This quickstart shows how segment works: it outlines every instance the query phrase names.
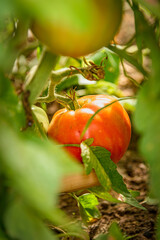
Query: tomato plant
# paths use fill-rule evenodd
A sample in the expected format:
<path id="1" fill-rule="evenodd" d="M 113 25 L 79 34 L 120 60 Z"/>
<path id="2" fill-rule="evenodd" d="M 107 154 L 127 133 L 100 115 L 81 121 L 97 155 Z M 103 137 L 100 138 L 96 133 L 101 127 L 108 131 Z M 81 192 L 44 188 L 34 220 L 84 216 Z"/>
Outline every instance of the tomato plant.
<path id="1" fill-rule="evenodd" d="M 1 135 L 0 148 L 0 238 L 6 239 L 33 240 L 37 239 L 44 240 L 57 239 L 57 232 L 59 238 L 89 239 L 81 222 L 75 223 L 72 218 L 68 219 L 64 211 L 60 209 L 57 200 L 60 195 L 62 180 L 67 176 L 72 177 L 72 174 L 88 177 L 94 172 L 100 185 L 86 189 L 90 194 L 79 196 L 74 195 L 81 209 L 81 214 L 86 222 L 96 219 L 100 215 L 96 208 L 98 202 L 96 197 L 109 201 L 115 204 L 126 203 L 144 210 L 143 203 L 147 205 L 160 200 L 159 179 L 160 165 L 159 159 L 160 153 L 159 143 L 160 139 L 160 86 L 159 82 L 160 76 L 159 64 L 160 60 L 160 10 L 160 1 L 134 0 L 68 0 L 8 1 L 1 1 L 0 16 L 0 128 Z M 144 199 L 142 195 L 136 200 L 139 193 L 128 190 L 117 168 L 116 164 L 128 146 L 131 131 L 129 117 L 118 101 L 121 100 L 105 96 L 87 96 L 79 99 L 77 105 L 72 104 L 76 108 L 71 110 L 65 109 L 58 111 L 54 116 L 49 129 L 53 131 L 53 138 L 65 145 L 66 149 L 80 161 L 83 159 L 83 165 L 74 160 L 54 141 L 47 139 L 48 119 L 59 105 L 54 102 L 70 104 L 70 100 L 64 92 L 70 90 L 73 86 L 77 87 L 76 91 L 79 96 L 90 94 L 109 94 L 127 99 L 117 91 L 117 83 L 119 79 L 119 63 L 123 71 L 123 75 L 135 85 L 134 91 L 124 96 L 134 96 L 133 125 L 137 129 L 140 139 L 138 146 L 149 169 L 149 186 L 146 191 L 157 201 L 148 201 L 148 197 Z M 128 10 L 132 12 L 134 33 L 128 41 L 116 43 L 111 41 L 120 24 L 122 12 L 122 1 L 128 18 Z M 123 237 L 117 232 L 117 226 L 113 223 L 109 233 L 101 238 L 112 237 L 119 240 Z M 128 63 L 133 67 L 135 73 L 140 72 L 142 76 L 141 80 L 134 76 L 128 69 Z M 160 239 L 160 217 L 157 217 L 157 239 Z M 150 236 L 148 231 L 144 229 L 139 236 Z M 30 32 L 30 28 L 41 42 L 37 41 Z M 87 79 L 96 80 L 98 84 L 88 83 Z M 109 92 L 108 87 L 109 80 L 114 91 Z M 85 61 L 76 57 L 87 55 Z M 134 169 L 130 161 L 127 170 Z M 43 112 L 42 107 L 46 110 L 48 116 Z M 127 26 L 124 32 L 130 32 Z M 63 57 L 63 55 L 70 56 L 76 58 Z M 145 226 L 140 221 L 140 227 Z M 34 66 L 35 71 L 30 71 Z M 84 84 L 87 80 L 88 87 Z M 152 231 L 154 227 L 152 222 Z"/>
<path id="2" fill-rule="evenodd" d="M 53 53 L 75 57 L 82 56 L 86 55 L 108 44 L 113 38 L 119 26 L 121 21 L 122 9 L 122 0 L 95 0 L 93 1 L 89 1 L 89 12 L 87 12 L 86 7 L 86 2 L 80 10 L 75 7 L 74 8 L 62 6 L 57 9 L 58 13 L 58 18 L 55 13 L 54 19 L 45 22 L 41 21 L 33 21 L 31 27 L 32 30 L 36 37 L 49 47 Z M 63 1 L 59 1 L 61 6 Z M 71 17 L 74 13 L 74 18 Z M 54 9 L 57 7 L 53 5 Z"/>
<path id="3" fill-rule="evenodd" d="M 90 125 L 82 139 L 81 138 L 81 134 L 87 122 L 95 112 L 99 109 L 116 100 L 116 99 L 110 96 L 104 95 L 92 95 L 88 96 L 84 96 L 78 100 L 79 108 L 75 110 L 70 110 L 62 109 L 57 112 L 53 117 L 48 130 L 48 136 L 56 140 L 62 144 L 80 144 L 82 140 L 90 138 L 94 138 L 93 146 L 100 146 L 105 148 L 111 152 L 111 159 L 116 163 L 120 160 L 123 155 L 128 147 L 131 135 L 131 126 L 129 118 L 127 113 L 119 102 L 115 102 L 109 106 L 108 106 L 95 115 Z M 82 161 L 80 148 L 77 147 L 67 146 L 67 150 L 80 161 Z"/>

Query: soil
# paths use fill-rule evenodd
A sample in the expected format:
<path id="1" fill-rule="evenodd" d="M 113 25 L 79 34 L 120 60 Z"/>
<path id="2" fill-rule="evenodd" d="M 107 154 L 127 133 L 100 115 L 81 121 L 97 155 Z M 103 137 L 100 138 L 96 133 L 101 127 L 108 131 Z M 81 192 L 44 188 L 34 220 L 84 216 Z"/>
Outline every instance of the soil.
<path id="1" fill-rule="evenodd" d="M 137 208 L 126 204 L 116 204 L 100 199 L 99 200 L 99 205 L 98 207 L 102 215 L 100 219 L 93 223 L 89 224 L 86 230 L 89 235 L 90 239 L 95 239 L 99 235 L 107 232 L 109 227 L 113 221 L 116 221 L 120 227 L 122 231 L 129 239 L 136 240 L 156 240 L 155 233 L 156 218 L 158 209 L 157 205 L 152 205 L 147 203 L 148 188 L 149 176 L 148 168 L 145 163 L 143 159 L 139 154 L 137 150 L 137 136 L 134 134 L 132 134 L 132 139 L 128 150 L 122 159 L 118 164 L 118 169 L 119 173 L 123 176 L 124 181 L 129 189 L 135 190 L 140 192 L 140 196 L 137 197 L 137 199 L 146 209 L 146 211 Z M 60 197 L 60 207 L 70 216 L 77 220 L 80 220 L 79 210 L 76 201 L 68 194 L 62 194 Z"/>

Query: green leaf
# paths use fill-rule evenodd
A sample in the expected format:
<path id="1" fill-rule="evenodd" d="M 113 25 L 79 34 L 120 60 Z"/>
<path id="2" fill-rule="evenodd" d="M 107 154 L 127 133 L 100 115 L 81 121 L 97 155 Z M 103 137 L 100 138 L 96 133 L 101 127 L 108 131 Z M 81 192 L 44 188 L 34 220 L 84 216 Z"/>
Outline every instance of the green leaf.
<path id="1" fill-rule="evenodd" d="M 117 223 L 115 222 L 113 222 L 110 227 L 108 231 L 109 231 L 108 234 L 104 234 L 97 237 L 96 240 L 112 240 L 110 239 L 117 240 L 124 240 L 126 239 L 123 235 Z"/>
<path id="2" fill-rule="evenodd" d="M 148 23 L 142 13 L 140 11 L 138 16 L 143 26 L 140 38 L 144 41 L 146 46 L 150 49 L 151 53 L 150 54 L 152 62 L 151 74 L 148 81 L 144 84 L 142 89 L 139 90 L 135 114 L 134 114 L 133 118 L 135 126 L 141 135 L 141 140 L 140 138 L 139 146 L 140 150 L 144 157 L 148 162 L 150 169 L 150 180 L 151 190 L 154 196 L 160 200 L 160 192 L 159 188 L 160 184 L 159 174 L 160 170 L 159 158 L 160 154 L 160 147 L 159 149 L 160 141 L 160 116 L 159 112 L 160 106 L 160 70 L 159 66 L 160 58 L 160 49 L 158 45 L 154 30 Z"/>
<path id="3" fill-rule="evenodd" d="M 152 14 L 160 19 L 160 3 L 157 1 L 151 2 L 144 0 L 135 0 L 138 4 L 140 3 L 141 5 L 152 13 L 154 13 Z"/>
<path id="4" fill-rule="evenodd" d="M 43 53 L 39 62 L 38 66 L 29 79 L 29 82 L 28 80 L 25 82 L 24 89 L 30 91 L 29 100 L 30 104 L 34 104 L 36 101 L 36 100 L 40 95 L 48 82 L 48 78 L 50 77 L 51 73 L 51 72 L 55 66 L 59 58 L 58 56 L 52 53 L 46 49 L 44 49 Z"/>
<path id="5" fill-rule="evenodd" d="M 42 220 L 38 219 L 36 215 L 20 201 L 14 201 L 9 207 L 6 212 L 5 217 L 5 226 L 10 237 L 14 239 L 25 240 L 36 240 L 34 239 L 43 240 L 52 240 L 57 239 L 49 229 L 43 224 Z"/>
<path id="6" fill-rule="evenodd" d="M 104 47 L 89 57 L 90 60 L 94 61 L 95 64 L 100 65 L 101 63 L 101 61 L 103 61 L 102 63 L 104 67 L 105 73 L 105 79 L 103 80 L 115 83 L 118 79 L 120 71 L 119 67 L 120 63 L 120 59 L 119 56 L 107 48 Z M 105 58 L 105 57 L 108 57 L 106 61 Z"/>
<path id="7" fill-rule="evenodd" d="M 121 103 L 122 105 L 127 111 L 134 112 L 136 108 L 137 99 L 127 99 L 129 100 L 125 100 Z"/>
<path id="8" fill-rule="evenodd" d="M 91 148 L 84 142 L 83 141 L 80 145 L 81 149 L 81 154 L 83 161 L 83 162 L 85 166 L 85 169 L 87 176 L 90 172 L 91 174 L 92 169 L 94 169 L 99 180 L 102 185 L 107 191 L 110 190 L 111 186 L 111 184 L 108 175 L 106 174 L 104 169 L 101 165 L 99 161 L 93 151 L 92 150 L 92 146 Z M 108 157 L 107 155 L 107 159 L 110 155 L 110 152 L 107 151 Z"/>
<path id="9" fill-rule="evenodd" d="M 2 229 L 0 227 L 0 240 L 8 240 L 8 239 L 5 235 Z"/>
<path id="10" fill-rule="evenodd" d="M 55 205 L 57 200 L 57 194 L 59 190 L 62 176 L 75 172 L 79 172 L 80 168 L 78 164 L 73 161 L 71 161 L 67 154 L 57 147 L 53 142 L 45 141 L 35 138 L 27 140 L 19 138 L 15 133 L 5 122 L 1 121 L 0 126 L 1 136 L 3 140 L 1 141 L 0 148 L 2 158 L 1 161 L 1 165 L 12 183 L 14 187 L 29 204 L 34 208 L 40 212 L 51 215 L 53 209 L 53 205 Z M 8 147 L 9 142 L 9 151 L 7 151 Z"/>
<path id="11" fill-rule="evenodd" d="M 57 84 L 56 88 L 57 92 L 60 92 L 64 90 L 72 87 L 78 84 L 78 76 L 76 75 L 74 75 L 70 77 L 67 77 L 62 81 L 58 84 Z"/>
<path id="12" fill-rule="evenodd" d="M 160 199 L 160 194 L 159 187 L 160 181 L 159 177 L 160 167 L 159 161 L 160 151 L 159 147 L 160 141 L 160 124 L 159 126 L 160 118 L 159 112 L 160 106 L 160 99 L 155 97 L 154 95 L 152 86 L 148 83 L 147 83 L 139 94 L 138 101 L 135 114 L 134 116 L 134 120 L 137 128 L 143 134 L 140 141 L 140 149 L 143 155 L 148 162 L 150 167 L 151 181 L 151 190 L 155 196 L 159 199 Z M 142 115 L 142 111 L 143 109 L 143 113 Z"/>
<path id="13" fill-rule="evenodd" d="M 18 194 L 20 194 L 26 202 L 39 212 L 43 213 L 45 215 L 52 215 L 53 206 L 57 203 L 57 194 L 59 191 L 62 177 L 65 175 L 81 171 L 81 167 L 74 161 L 60 148 L 52 141 L 51 143 L 48 139 L 44 140 L 36 137 L 33 131 L 29 133 L 23 132 L 19 132 L 24 123 L 24 112 L 21 105 L 18 100 L 17 96 L 15 94 L 10 82 L 2 76 L 0 84 L 2 87 L 0 91 L 0 129 L 1 135 L 0 148 L 1 156 L 0 160 L 2 172 L 6 175 L 9 180 L 10 186 L 17 190 Z"/>
<path id="14" fill-rule="evenodd" d="M 92 193 L 93 193 L 98 197 L 107 201 L 115 203 L 120 203 L 121 201 L 115 198 L 107 191 L 105 189 L 103 186 L 99 186 L 97 187 L 93 187 L 88 190 Z"/>
<path id="15" fill-rule="evenodd" d="M 90 138 L 83 141 L 85 142 L 85 143 L 90 146 L 90 144 L 91 146 L 94 140 L 94 138 Z"/>
<path id="16" fill-rule="evenodd" d="M 32 108 L 31 108 L 38 121 L 42 126 L 45 132 L 47 132 L 49 126 L 49 122 L 48 117 L 45 111 L 41 108 L 34 105 L 33 104 Z"/>
<path id="17" fill-rule="evenodd" d="M 130 190 L 129 188 L 129 191 L 133 198 L 134 196 L 134 198 L 140 196 L 140 192 L 138 191 Z"/>
<path id="18" fill-rule="evenodd" d="M 80 146 L 81 146 L 82 156 L 86 171 L 86 175 L 90 173 L 92 169 L 94 169 L 101 185 L 108 191 L 111 189 L 111 185 L 114 191 L 124 196 L 123 197 L 124 202 L 144 210 L 145 208 L 138 203 L 136 199 L 132 197 L 125 184 L 121 175 L 118 173 L 116 164 L 110 159 L 110 152 L 104 148 L 103 147 L 93 146 L 89 147 L 88 145 L 83 142 L 82 142 Z"/>
<path id="19" fill-rule="evenodd" d="M 99 203 L 95 195 L 91 193 L 86 193 L 88 194 L 84 194 L 79 197 L 78 196 L 78 200 L 80 211 L 80 212 L 82 219 L 86 224 L 90 222 L 92 222 L 96 219 L 100 218 L 101 215 L 97 207 L 96 207 Z"/>
<path id="20" fill-rule="evenodd" d="M 9 79 L 5 78 L 3 74 L 0 71 L 0 115 L 4 117 L 5 117 L 6 120 L 15 130 L 20 131 L 20 130 L 25 124 L 25 116 L 22 104 L 18 99 L 13 88 L 13 87 L 10 82 Z"/>
<path id="21" fill-rule="evenodd" d="M 108 240 L 111 235 L 114 239 L 115 237 L 115 240 L 124 240 L 125 238 L 122 233 L 117 223 L 115 222 L 113 222 L 109 229 Z"/>
<path id="22" fill-rule="evenodd" d="M 72 173 L 81 172 L 81 166 L 74 161 L 59 147 L 52 141 L 51 143 L 48 139 L 43 140 L 35 136 L 34 130 L 30 131 L 20 132 L 21 127 L 24 126 L 24 118 L 25 120 L 24 112 L 20 103 L 19 102 L 9 81 L 3 77 L 4 78 L 0 78 L 2 88 L 0 88 L 0 126 L 1 138 L 0 145 L 1 159 L 0 157 L 1 172 L 7 181 L 7 185 L 11 190 L 15 192 L 18 197 L 20 197 L 27 207 L 33 211 L 33 215 L 36 214 L 37 218 L 41 217 L 49 219 L 55 223 L 60 225 L 69 222 L 68 217 L 66 222 L 66 216 L 60 212 L 55 211 L 55 207 L 57 203 L 58 193 L 60 188 L 61 180 L 64 175 L 69 175 Z M 82 232 L 79 227 L 68 226 L 66 229 L 71 232 L 77 232 L 77 234 L 81 234 Z"/>
<path id="23" fill-rule="evenodd" d="M 86 89 L 86 94 L 84 95 L 100 94 L 106 94 L 113 95 L 118 97 L 122 97 L 123 96 L 122 92 L 117 85 L 117 84 L 110 82 L 102 80 L 98 80 L 100 81 L 95 82 L 97 83 L 91 84 L 91 81 L 89 85 L 87 82 Z M 79 92 L 82 90 L 77 91 Z"/>

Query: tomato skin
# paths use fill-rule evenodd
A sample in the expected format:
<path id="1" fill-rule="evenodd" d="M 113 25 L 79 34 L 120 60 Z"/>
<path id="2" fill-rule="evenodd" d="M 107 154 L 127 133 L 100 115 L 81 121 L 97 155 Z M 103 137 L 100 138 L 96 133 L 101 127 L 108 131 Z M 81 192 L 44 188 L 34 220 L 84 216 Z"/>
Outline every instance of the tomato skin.
<path id="1" fill-rule="evenodd" d="M 90 138 L 94 138 L 93 146 L 100 146 L 105 148 L 111 152 L 111 158 L 116 164 L 124 154 L 129 144 L 131 135 L 131 125 L 129 117 L 127 113 L 120 103 L 116 102 L 102 110 L 95 116 L 81 141 L 80 136 L 87 122 L 94 113 L 99 109 L 103 107 L 109 103 L 115 101 L 115 98 L 110 96 L 104 95 L 89 95 L 91 96 L 86 96 L 79 99 L 78 102 L 80 104 L 81 108 L 74 110 L 76 111 L 70 110 L 62 109 L 56 112 L 51 121 L 48 131 L 48 136 L 53 139 L 62 144 L 80 144 L 84 140 Z M 67 151 L 68 151 L 77 159 L 82 163 L 81 152 L 80 148 L 76 147 L 66 147 Z"/>
<path id="2" fill-rule="evenodd" d="M 59 19 L 55 15 L 55 20 L 46 20 L 46 22 L 36 20 L 31 23 L 31 29 L 35 36 L 47 46 L 53 53 L 66 56 L 77 57 L 84 56 L 97 50 L 104 46 L 108 45 L 113 38 L 116 33 L 121 22 L 122 14 L 122 0 L 87 0 L 87 3 L 91 6 L 88 13 L 86 9 L 85 2 L 83 2 L 83 6 L 80 12 L 79 10 L 77 1 L 77 8 L 72 8 L 63 6 L 62 8 L 57 9 Z M 71 13 L 74 14 L 74 18 L 70 17 Z M 62 5 L 65 1 L 59 0 Z M 75 14 L 75 12 L 79 12 L 79 13 L 80 14 Z M 52 6 L 56 8 L 56 4 Z"/>

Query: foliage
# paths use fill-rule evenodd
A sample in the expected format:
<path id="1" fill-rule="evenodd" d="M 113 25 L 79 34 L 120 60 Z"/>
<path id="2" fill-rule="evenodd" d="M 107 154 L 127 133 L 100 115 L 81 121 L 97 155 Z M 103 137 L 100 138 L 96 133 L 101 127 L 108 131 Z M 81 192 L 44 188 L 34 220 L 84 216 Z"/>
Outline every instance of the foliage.
<path id="1" fill-rule="evenodd" d="M 82 142 L 81 145 L 82 155 L 83 161 L 85 166 L 86 174 L 89 174 L 91 172 L 92 168 L 94 169 L 99 180 L 99 181 L 105 190 L 109 192 L 111 190 L 111 186 L 113 190 L 121 195 L 122 201 L 123 203 L 123 201 L 132 205 L 140 208 L 144 210 L 145 208 L 138 204 L 138 203 L 131 195 L 123 181 L 122 177 L 118 172 L 116 169 L 117 168 L 115 163 L 110 159 L 110 152 L 103 148 L 102 147 L 94 146 L 89 147 L 85 142 Z M 110 200 L 109 198 L 106 200 Z M 109 193 L 108 194 L 110 197 Z"/>
<path id="2" fill-rule="evenodd" d="M 160 165 L 159 161 L 160 151 L 160 116 L 159 112 L 160 106 L 160 70 L 159 66 L 160 58 L 160 33 L 159 29 L 160 23 L 160 4 L 158 0 L 155 4 L 145 0 L 126 0 L 134 13 L 135 23 L 135 37 L 124 46 L 120 46 L 113 43 L 86 57 L 86 62 L 81 58 L 73 59 L 69 57 L 58 56 L 51 53 L 36 39 L 27 33 L 32 19 L 45 22 L 59 18 L 58 13 L 58 8 L 67 8 L 70 13 L 66 18 L 77 22 L 78 26 L 85 25 L 85 16 L 89 16 L 91 0 L 85 0 L 78 1 L 70 0 L 68 4 L 66 0 L 60 1 L 43 0 L 36 1 L 7 0 L 1 1 L 0 16 L 0 131 L 1 135 L 0 148 L 0 239 L 25 239 L 58 239 L 55 233 L 48 228 L 47 223 L 51 223 L 53 227 L 60 226 L 65 236 L 75 236 L 81 239 L 89 239 L 80 224 L 75 224 L 57 207 L 58 197 L 61 182 L 64 176 L 82 172 L 82 167 L 74 161 L 55 143 L 48 140 L 45 130 L 49 120 L 40 111 L 37 115 L 37 106 L 46 109 L 48 102 L 55 100 L 59 102 L 70 101 L 68 95 L 63 93 L 64 90 L 70 91 L 72 87 L 77 86 L 77 95 L 109 93 L 123 99 L 122 93 L 117 89 L 117 82 L 120 72 L 119 66 L 121 61 L 124 73 L 137 87 L 137 97 L 125 103 L 133 113 L 133 123 L 140 135 L 139 148 L 150 169 L 150 190 L 155 198 L 160 201 L 159 179 Z M 80 143 L 86 174 L 90 173 L 93 168 L 102 186 L 89 188 L 89 193 L 81 196 L 72 195 L 77 199 L 83 221 L 87 224 L 100 216 L 97 206 L 99 197 L 118 204 L 125 202 L 134 206 L 144 209 L 135 198 L 138 193 L 128 190 L 114 163 L 110 159 L 110 152 L 100 147 L 91 147 L 90 140 Z M 124 66 L 124 61 L 130 64 L 144 76 L 143 84 L 137 83 L 135 79 L 127 75 Z M 109 233 L 96 239 L 125 239 L 115 222 L 109 228 Z M 129 48 L 136 43 L 136 50 L 130 54 Z M 149 68 L 144 67 L 144 62 L 147 58 L 149 62 Z M 77 20 L 76 14 L 80 14 L 82 22 Z M 157 240 L 160 235 L 160 228 L 157 227 Z M 90 81 L 90 76 L 100 82 Z M 99 73 L 104 74 L 103 79 L 99 78 Z M 83 14 L 83 4 L 87 15 Z M 160 219 L 159 217 L 156 225 L 159 226 Z M 44 96 L 49 93 L 49 99 Z M 71 64 L 74 68 L 70 69 Z"/>
<path id="3" fill-rule="evenodd" d="M 96 206 L 99 204 L 98 199 L 96 197 L 93 193 L 88 193 L 86 194 L 81 195 L 78 197 L 76 197 L 76 199 L 78 202 L 79 207 L 81 216 L 84 223 L 86 224 L 96 221 L 94 220 L 100 218 L 101 214 Z"/>
<path id="4" fill-rule="evenodd" d="M 116 222 L 113 222 L 110 227 L 109 229 L 109 233 L 107 234 L 100 235 L 96 240 L 113 240 L 111 239 L 118 240 L 124 240 L 126 239 L 123 235 L 118 226 Z"/>

